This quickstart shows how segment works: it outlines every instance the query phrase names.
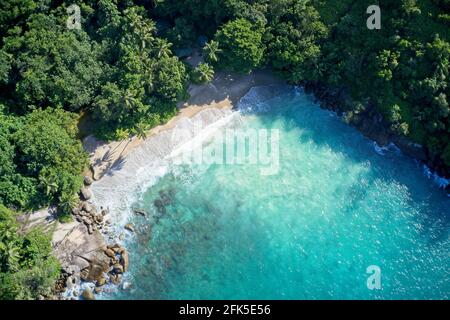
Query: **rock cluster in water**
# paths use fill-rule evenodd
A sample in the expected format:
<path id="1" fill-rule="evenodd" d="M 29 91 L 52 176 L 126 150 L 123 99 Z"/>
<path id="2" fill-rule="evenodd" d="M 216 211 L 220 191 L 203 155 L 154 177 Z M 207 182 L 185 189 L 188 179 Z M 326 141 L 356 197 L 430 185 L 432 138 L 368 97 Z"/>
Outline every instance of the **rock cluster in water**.
<path id="1" fill-rule="evenodd" d="M 95 231 L 104 229 L 106 227 L 110 224 L 110 220 L 105 220 L 104 218 L 108 213 L 106 209 L 102 209 L 100 212 L 96 212 L 95 208 L 90 204 L 86 202 L 81 202 L 80 205 L 72 210 L 75 219 L 79 222 L 84 224 L 88 229 L 89 234 L 91 234 Z"/>
<path id="2" fill-rule="evenodd" d="M 153 203 L 158 213 L 158 214 L 155 218 L 156 222 L 166 214 L 166 207 L 171 204 L 175 195 L 175 189 L 169 189 L 167 190 L 160 190 L 159 193 L 159 198 L 155 199 Z"/>
<path id="3" fill-rule="evenodd" d="M 54 244 L 54 251 L 62 266 L 63 271 L 61 277 L 54 287 L 58 297 L 76 299 L 80 296 L 84 299 L 91 300 L 95 299 L 95 294 L 101 293 L 105 285 L 109 283 L 120 286 L 123 275 L 129 268 L 129 256 L 127 251 L 120 243 L 107 244 L 104 235 L 112 236 L 111 223 L 107 218 L 108 210 L 101 207 L 99 212 L 91 202 L 92 194 L 88 188 L 93 182 L 90 177 L 84 177 L 84 186 L 80 191 L 80 201 L 77 207 L 71 211 L 76 221 L 65 226 L 64 234 Z M 92 287 L 86 287 L 81 291 L 82 283 L 89 283 L 95 285 Z M 131 224 L 127 229 L 134 232 Z M 131 286 L 128 282 L 127 287 Z"/>

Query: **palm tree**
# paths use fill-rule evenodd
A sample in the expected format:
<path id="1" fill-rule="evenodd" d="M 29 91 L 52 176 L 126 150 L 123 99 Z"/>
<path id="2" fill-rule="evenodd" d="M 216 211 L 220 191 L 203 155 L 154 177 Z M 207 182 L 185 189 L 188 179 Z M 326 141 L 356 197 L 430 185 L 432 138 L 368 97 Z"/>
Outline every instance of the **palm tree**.
<path id="1" fill-rule="evenodd" d="M 218 54 L 223 51 L 219 48 L 219 44 L 217 41 L 211 40 L 211 41 L 206 43 L 203 49 L 203 51 L 206 56 L 208 61 L 213 63 L 218 61 Z"/>
<path id="2" fill-rule="evenodd" d="M 144 73 L 144 82 L 143 80 L 142 86 L 146 86 L 147 94 L 148 94 L 152 93 L 154 89 L 154 85 L 153 80 L 154 82 L 154 75 L 153 77 L 155 67 L 157 63 L 154 60 L 150 59 L 148 55 L 145 55 L 142 59 L 142 63 L 144 66 L 143 75 Z"/>
<path id="3" fill-rule="evenodd" d="M 172 44 L 165 40 L 157 38 L 159 39 L 156 40 L 155 47 L 157 54 L 157 58 L 160 59 L 163 57 L 165 58 L 170 56 L 171 52 L 170 47 L 171 49 Z"/>
<path id="4" fill-rule="evenodd" d="M 6 261 L 6 265 L 9 271 L 16 272 L 19 270 L 20 252 L 20 248 L 13 242 L 10 242 L 6 243 L 6 250 L 1 254 L 4 255 Z"/>
<path id="5" fill-rule="evenodd" d="M 195 70 L 196 75 L 196 79 L 195 80 L 200 83 L 204 83 L 209 82 L 214 78 L 214 70 L 209 64 L 205 63 L 200 63 Z"/>
<path id="6" fill-rule="evenodd" d="M 119 128 L 115 131 L 115 137 L 117 140 L 122 141 L 128 139 L 130 135 L 128 130 L 127 129 L 123 129 Z"/>
<path id="7" fill-rule="evenodd" d="M 146 47 L 146 44 L 154 41 L 154 34 L 156 30 L 156 26 L 154 22 L 150 20 L 145 20 L 138 14 L 137 14 L 135 10 L 129 9 L 125 11 L 125 12 L 130 22 L 130 26 L 133 28 L 133 32 L 141 42 L 141 48 L 143 51 Z"/>
<path id="8" fill-rule="evenodd" d="M 145 124 L 141 122 L 139 122 L 139 123 L 135 125 L 134 130 L 136 134 L 136 136 L 140 139 L 144 139 L 144 141 L 147 137 L 147 134 L 148 126 Z"/>
<path id="9" fill-rule="evenodd" d="M 123 101 L 128 110 L 134 110 L 138 104 L 139 100 L 135 97 L 137 96 L 137 91 L 133 89 L 126 89 L 125 93 L 123 97 Z"/>
<path id="10" fill-rule="evenodd" d="M 114 148 L 113 152 L 120 146 L 121 146 L 124 141 L 126 140 L 127 142 L 122 149 L 119 156 L 120 157 L 126 149 L 130 143 L 133 139 L 133 137 L 129 130 L 128 129 L 124 129 L 118 128 L 115 133 L 115 138 L 118 140 L 120 140 L 120 143 Z"/>
<path id="11" fill-rule="evenodd" d="M 117 128 L 115 131 L 114 135 L 114 139 L 120 141 L 118 145 L 114 147 L 114 149 L 107 151 L 104 155 L 101 162 L 110 161 L 112 156 L 116 151 L 122 144 L 125 140 L 129 139 L 130 135 L 128 129 Z"/>
<path id="12" fill-rule="evenodd" d="M 44 191 L 47 196 L 49 196 L 57 192 L 58 188 L 58 186 L 53 177 L 42 176 L 41 178 L 40 176 L 40 186 Z"/>
<path id="13" fill-rule="evenodd" d="M 77 194 L 63 193 L 59 198 L 59 204 L 58 208 L 62 214 L 70 214 L 71 210 L 76 207 L 79 201 Z"/>
<path id="14" fill-rule="evenodd" d="M 20 255 L 20 249 L 19 244 L 16 237 L 17 235 L 17 228 L 6 223 L 1 225 L 0 242 L 0 258 L 1 262 L 0 269 L 3 265 L 7 270 L 14 272 L 18 271 L 19 267 Z"/>
<path id="15" fill-rule="evenodd" d="M 131 90 L 126 90 L 124 95 L 123 97 L 123 101 L 126 106 L 128 109 L 132 109 L 133 106 L 136 102 L 136 100 L 133 94 L 133 91 Z"/>
<path id="16" fill-rule="evenodd" d="M 141 28 L 138 32 L 141 39 L 141 48 L 142 50 L 146 48 L 146 44 L 151 42 L 154 41 L 154 33 L 156 29 L 154 23 L 149 23 L 146 22 L 142 23 Z"/>
<path id="17" fill-rule="evenodd" d="M 16 232 L 16 230 L 12 227 L 6 224 L 2 225 L 1 224 L 1 228 L 0 239 L 1 241 L 5 240 L 5 241 L 9 241 L 15 236 Z M 3 242 L 0 242 L 0 243 L 1 244 Z"/>

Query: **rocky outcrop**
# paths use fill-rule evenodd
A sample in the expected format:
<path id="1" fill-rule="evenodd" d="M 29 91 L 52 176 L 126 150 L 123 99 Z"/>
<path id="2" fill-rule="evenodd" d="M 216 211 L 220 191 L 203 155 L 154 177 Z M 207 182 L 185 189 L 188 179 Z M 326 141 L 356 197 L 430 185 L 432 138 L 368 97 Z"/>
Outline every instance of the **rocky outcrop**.
<path id="1" fill-rule="evenodd" d="M 123 267 L 124 272 L 128 271 L 129 263 L 129 259 L 128 252 L 125 250 L 124 250 L 121 255 L 120 263 Z"/>
<path id="2" fill-rule="evenodd" d="M 96 299 L 94 295 L 103 291 L 102 286 L 109 281 L 115 284 L 121 284 L 122 274 L 128 270 L 129 260 L 127 250 L 118 244 L 107 245 L 103 234 L 111 234 L 110 223 L 107 210 L 102 208 L 99 213 L 95 206 L 88 201 L 93 196 L 87 186 L 94 182 L 85 176 L 85 187 L 80 190 L 80 203 L 72 211 L 75 222 L 63 224 L 56 222 L 53 235 L 52 243 L 54 254 L 60 262 L 63 270 L 61 281 L 58 282 L 58 292 L 63 292 L 62 288 L 70 290 L 83 281 L 97 284 L 94 289 L 86 289 L 82 295 L 83 299 L 91 300 Z M 44 213 L 35 214 L 45 223 L 50 220 Z M 131 224 L 128 230 L 134 230 Z M 74 299 L 76 294 L 71 293 Z"/>
<path id="3" fill-rule="evenodd" d="M 135 231 L 134 226 L 130 223 L 129 223 L 125 225 L 124 228 L 129 231 L 132 232 L 134 232 Z"/>
<path id="4" fill-rule="evenodd" d="M 25 233 L 34 228 L 39 228 L 47 232 L 52 233 L 52 244 L 54 256 L 59 260 L 62 268 L 62 273 L 54 287 L 54 293 L 59 297 L 66 289 L 71 290 L 80 284 L 81 281 L 98 282 L 105 282 L 108 278 L 106 274 L 114 270 L 114 273 L 125 272 L 128 268 L 128 254 L 125 249 L 119 245 L 115 245 L 115 250 L 109 250 L 104 238 L 99 230 L 105 229 L 108 224 L 104 217 L 101 213 L 97 213 L 94 217 L 92 223 L 102 224 L 102 227 L 95 230 L 89 229 L 93 225 L 88 225 L 83 221 L 76 221 L 62 224 L 56 218 L 56 208 L 51 207 L 28 214 L 19 216 L 17 220 L 19 221 L 21 227 L 19 231 Z M 74 210 L 74 217 L 91 218 L 96 209 L 92 206 L 91 217 L 83 209 L 85 205 L 82 204 Z M 113 268 L 114 264 L 119 264 L 122 268 Z"/>
<path id="5" fill-rule="evenodd" d="M 61 263 L 65 277 L 65 287 L 70 290 L 73 286 L 81 281 L 91 282 L 96 284 L 96 289 L 92 293 L 99 293 L 103 290 L 98 288 L 104 285 L 109 281 L 114 284 L 119 285 L 122 278 L 122 274 L 128 270 L 129 266 L 129 256 L 127 250 L 119 244 L 109 245 L 105 243 L 104 236 L 97 230 L 90 232 L 88 227 L 84 223 L 76 222 L 66 224 L 59 224 L 54 233 L 52 243 L 55 255 Z"/>
<path id="6" fill-rule="evenodd" d="M 85 281 L 94 281 L 101 277 L 103 273 L 108 271 L 109 267 L 109 258 L 104 252 L 106 245 L 103 236 L 97 231 L 90 233 L 88 231 L 88 227 L 82 223 L 70 223 L 69 226 L 62 225 L 62 229 L 58 230 L 54 233 L 53 240 L 54 253 L 60 262 L 64 270 L 70 274 Z"/>
<path id="7" fill-rule="evenodd" d="M 82 200 L 85 200 L 86 201 L 91 199 L 92 198 L 92 194 L 91 192 L 88 188 L 84 187 L 80 190 L 80 194 L 82 198 Z"/>
<path id="8" fill-rule="evenodd" d="M 84 178 L 84 182 L 85 186 L 89 186 L 92 185 L 93 181 L 93 179 L 89 176 L 85 176 Z"/>
<path id="9" fill-rule="evenodd" d="M 90 235 L 95 231 L 102 230 L 107 227 L 109 223 L 104 218 L 108 213 L 106 209 L 103 209 L 99 212 L 97 212 L 94 206 L 87 202 L 81 202 L 78 206 L 72 210 L 73 216 L 78 222 L 83 223 L 87 228 Z"/>

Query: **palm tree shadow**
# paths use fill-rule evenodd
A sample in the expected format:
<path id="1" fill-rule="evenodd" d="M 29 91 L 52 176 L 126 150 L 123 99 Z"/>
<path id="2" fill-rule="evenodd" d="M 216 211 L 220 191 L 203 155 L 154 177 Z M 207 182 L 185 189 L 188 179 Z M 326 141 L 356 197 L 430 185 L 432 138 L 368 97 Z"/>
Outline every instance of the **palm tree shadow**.
<path id="1" fill-rule="evenodd" d="M 111 161 L 113 154 L 111 151 L 112 150 L 107 150 L 103 156 L 102 159 L 97 160 L 101 163 L 106 162 L 107 162 Z"/>
<path id="2" fill-rule="evenodd" d="M 117 160 L 113 162 L 111 166 L 109 167 L 107 171 L 107 175 L 112 176 L 114 173 L 114 171 L 120 171 L 124 166 L 126 162 L 126 158 L 122 155 L 120 155 Z"/>

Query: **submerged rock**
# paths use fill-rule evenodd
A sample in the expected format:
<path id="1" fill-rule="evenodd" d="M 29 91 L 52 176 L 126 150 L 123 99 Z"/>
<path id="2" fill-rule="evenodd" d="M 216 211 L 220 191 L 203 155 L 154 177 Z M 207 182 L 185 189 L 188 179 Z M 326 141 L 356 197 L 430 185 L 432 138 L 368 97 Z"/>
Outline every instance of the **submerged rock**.
<path id="1" fill-rule="evenodd" d="M 171 197 L 169 195 L 167 191 L 161 190 L 160 192 L 159 190 L 160 199 L 163 206 L 165 206 L 169 205 L 172 201 Z"/>
<path id="2" fill-rule="evenodd" d="M 106 284 L 106 278 L 103 276 L 101 277 L 97 280 L 96 286 L 99 287 L 100 287 Z"/>
<path id="3" fill-rule="evenodd" d="M 124 270 L 123 266 L 119 264 L 115 264 L 113 267 L 113 271 L 118 274 L 120 274 L 124 272 Z"/>
<path id="4" fill-rule="evenodd" d="M 110 274 L 110 278 L 111 282 L 115 285 L 119 285 L 121 281 L 122 277 L 122 275 L 120 274 Z"/>
<path id="5" fill-rule="evenodd" d="M 130 223 L 129 223 L 125 225 L 124 228 L 129 231 L 131 232 L 135 232 L 134 226 Z"/>
<path id="6" fill-rule="evenodd" d="M 126 272 L 128 270 L 129 264 L 129 259 L 128 252 L 125 250 L 124 250 L 121 255 L 120 262 L 123 267 L 123 271 Z"/>
<path id="7" fill-rule="evenodd" d="M 156 199 L 154 202 L 154 206 L 156 207 L 158 212 L 161 214 L 165 214 L 166 212 L 165 204 L 164 204 L 163 200 L 159 199 Z"/>
<path id="8" fill-rule="evenodd" d="M 93 293 L 90 289 L 85 289 L 82 294 L 83 299 L 88 300 L 95 300 L 95 297 Z"/>
<path id="9" fill-rule="evenodd" d="M 103 290 L 103 287 L 95 287 L 94 291 L 96 294 L 100 294 Z"/>
<path id="10" fill-rule="evenodd" d="M 136 214 L 141 215 L 141 216 L 146 217 L 147 213 L 144 209 L 135 209 L 132 211 Z"/>

